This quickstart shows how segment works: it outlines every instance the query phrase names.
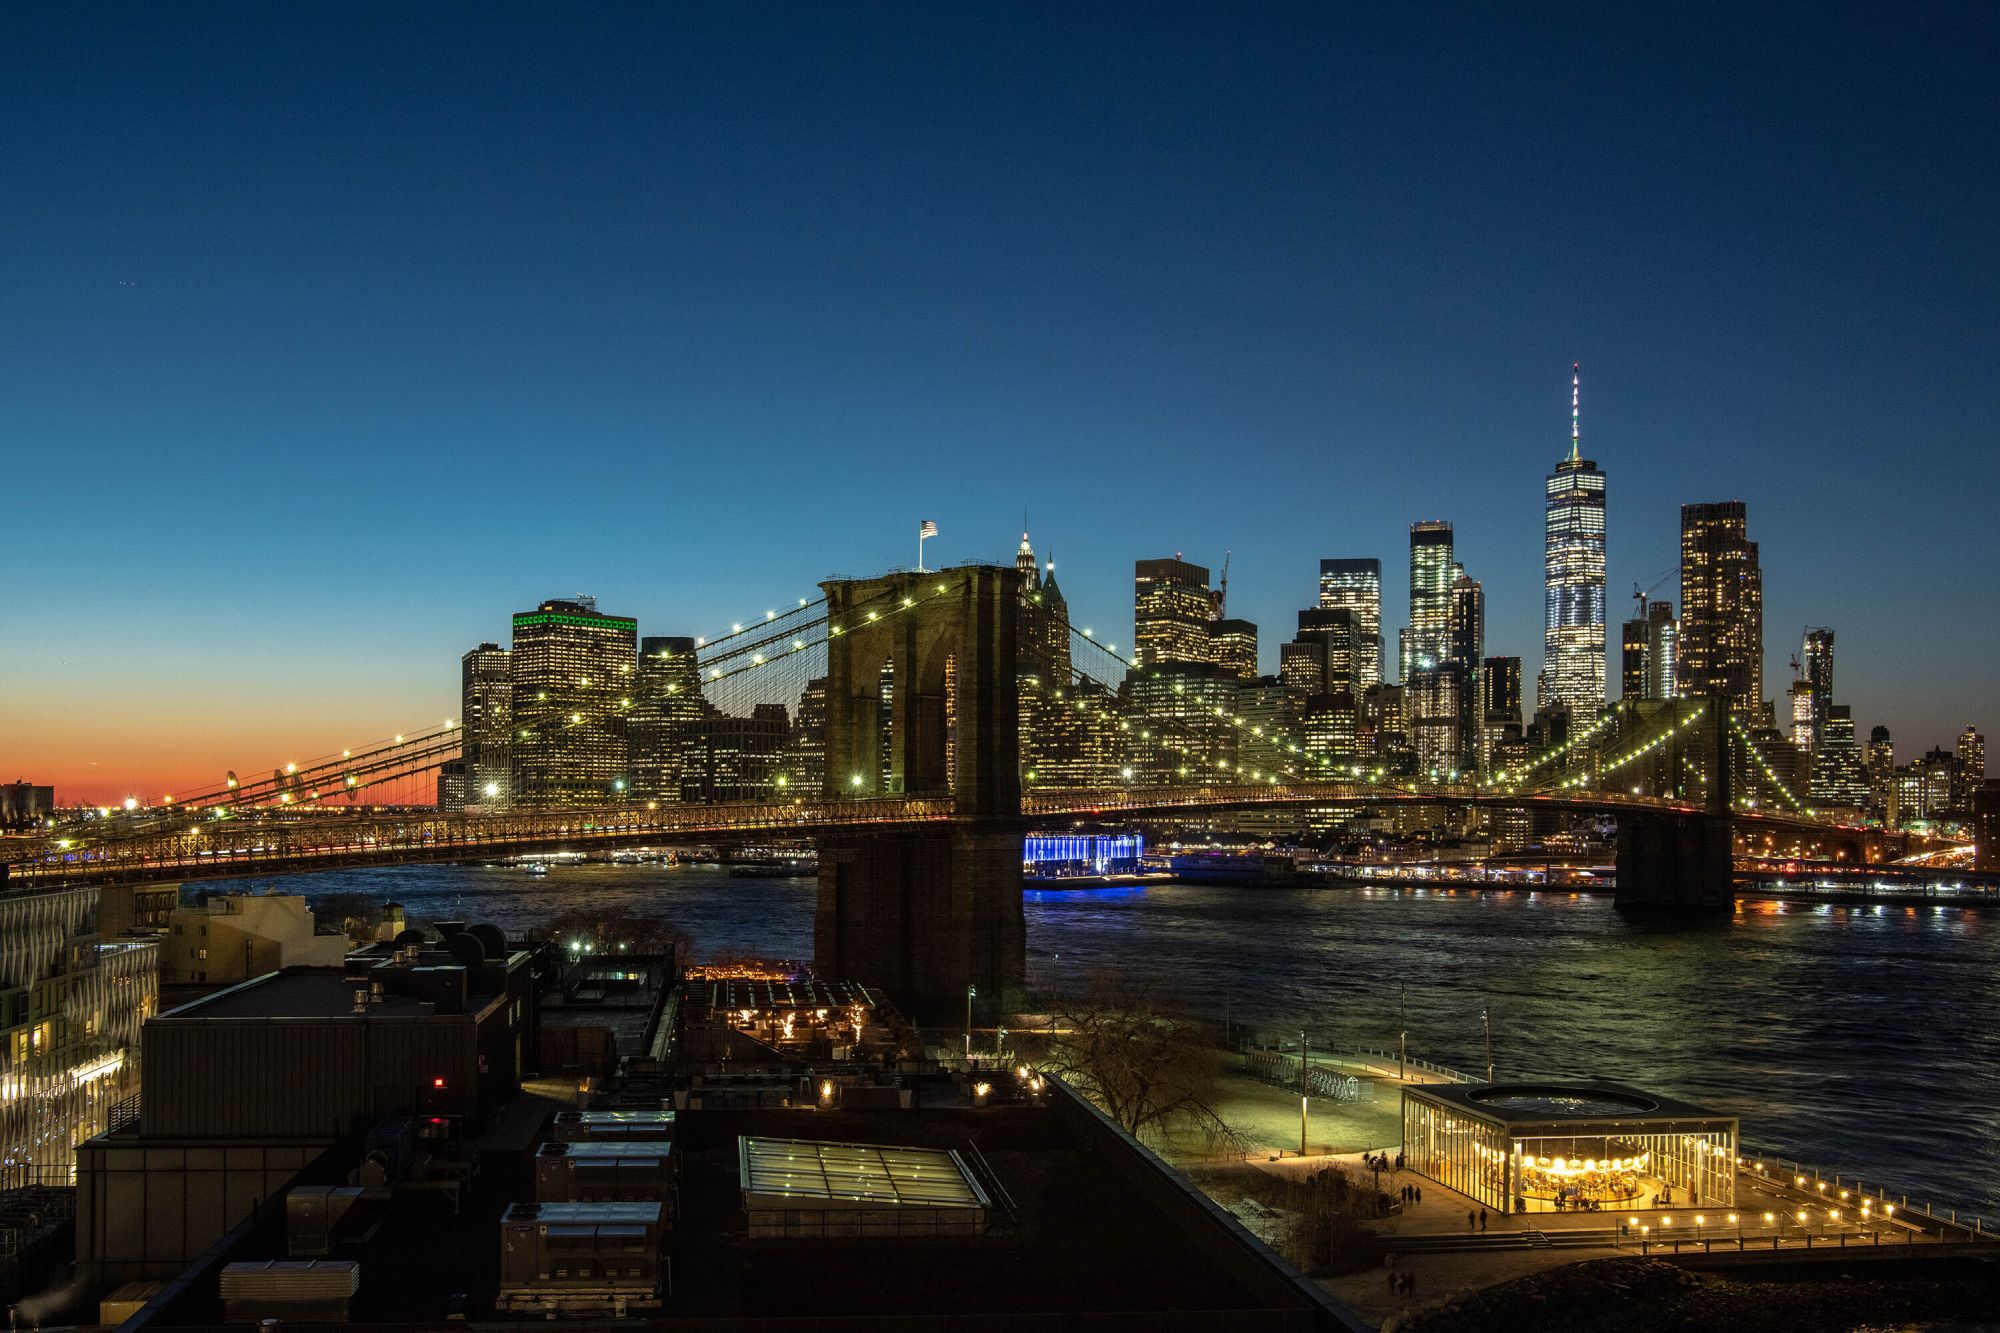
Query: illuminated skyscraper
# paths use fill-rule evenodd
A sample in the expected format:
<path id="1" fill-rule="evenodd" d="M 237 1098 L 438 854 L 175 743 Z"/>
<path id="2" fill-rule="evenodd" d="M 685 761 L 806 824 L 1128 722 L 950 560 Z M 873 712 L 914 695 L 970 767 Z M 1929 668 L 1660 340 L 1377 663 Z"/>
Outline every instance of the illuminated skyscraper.
<path id="1" fill-rule="evenodd" d="M 1661 700 L 1673 697 L 1675 690 L 1675 660 L 1677 628 L 1670 601 L 1647 601 L 1642 603 L 1641 614 L 1623 623 L 1622 646 L 1622 698 Z"/>
<path id="2" fill-rule="evenodd" d="M 627 732 L 632 795 L 639 799 L 670 801 L 681 799 L 684 760 L 696 726 L 708 711 L 702 692 L 695 640 L 687 637 L 649 636 L 640 640 L 635 688 Z"/>
<path id="3" fill-rule="evenodd" d="M 1458 572 L 1453 555 L 1453 527 L 1448 521 L 1428 520 L 1410 525 L 1410 622 L 1399 638 L 1399 666 L 1402 680 L 1408 681 L 1414 671 L 1434 668 L 1449 657 L 1451 587 Z"/>
<path id="4" fill-rule="evenodd" d="M 1215 664 L 1232 671 L 1243 680 L 1254 680 L 1258 675 L 1258 635 L 1256 623 L 1241 619 L 1218 619 L 1210 622 L 1211 654 Z"/>
<path id="5" fill-rule="evenodd" d="M 1681 568 L 1682 613 L 1677 669 L 1681 695 L 1719 694 L 1728 697 L 1739 716 L 1751 720 L 1761 715 L 1763 666 L 1761 574 L 1757 544 L 1747 539 L 1746 508 L 1740 501 L 1682 505 Z"/>
<path id="6" fill-rule="evenodd" d="M 1545 482 L 1545 648 L 1538 705 L 1567 704 L 1574 720 L 1586 723 L 1604 710 L 1605 695 L 1606 604 L 1605 599 L 1605 477 L 1594 462 L 1580 455 L 1580 370 L 1572 370 L 1572 449 Z"/>
<path id="7" fill-rule="evenodd" d="M 1472 768 L 1476 752 L 1467 746 L 1464 719 L 1470 694 L 1466 675 L 1458 663 L 1448 661 L 1414 670 L 1404 685 L 1404 701 L 1410 738 L 1416 755 L 1418 773 L 1444 781 Z"/>
<path id="8" fill-rule="evenodd" d="M 1482 584 L 1461 572 L 1452 583 L 1447 659 L 1460 665 L 1470 680 L 1475 676 L 1484 655 L 1484 598 Z"/>
<path id="9" fill-rule="evenodd" d="M 511 795 L 512 691 L 510 652 L 495 643 L 482 643 L 462 656 L 462 695 L 460 716 L 463 750 L 465 798 L 469 803 L 491 807 L 506 805 Z"/>
<path id="10" fill-rule="evenodd" d="M 1447 664 L 1459 679 L 1460 733 L 1458 748 L 1460 767 L 1473 768 L 1480 750 L 1481 723 L 1478 678 L 1484 655 L 1484 632 L 1485 612 L 1483 588 L 1480 582 L 1464 574 L 1461 567 L 1452 585 Z"/>
<path id="11" fill-rule="evenodd" d="M 1322 610 L 1344 609 L 1352 614 L 1355 627 L 1358 683 L 1356 694 L 1382 683 L 1381 569 L 1380 560 L 1369 558 L 1342 559 L 1323 559 L 1320 563 L 1319 605 Z"/>
<path id="12" fill-rule="evenodd" d="M 535 806 L 587 805 L 628 798 L 626 719 L 633 705 L 637 621 L 598 613 L 593 599 L 551 600 L 513 617 L 512 687 L 513 717 L 513 796 L 516 804 Z"/>
<path id="13" fill-rule="evenodd" d="M 1811 761 L 1811 790 L 1813 802 L 1818 805 L 1860 809 L 1869 800 L 1870 786 L 1850 711 L 1846 706 L 1829 706 Z"/>
<path id="14" fill-rule="evenodd" d="M 1986 770 L 1985 741 L 1983 734 L 1969 724 L 1957 739 L 1954 757 L 1954 803 L 1962 807 L 1968 806 L 1973 791 L 1984 783 Z"/>
<path id="15" fill-rule="evenodd" d="M 1789 693 L 1789 734 L 1796 749 L 1810 754 L 1815 747 L 1815 691 L 1810 680 L 1800 678 L 1793 681 Z"/>
<path id="16" fill-rule="evenodd" d="M 1212 661 L 1209 624 L 1211 609 L 1208 569 L 1183 561 L 1178 555 L 1168 559 L 1135 561 L 1135 662 L 1147 668 L 1173 663 L 1196 664 Z"/>
<path id="17" fill-rule="evenodd" d="M 1834 629 L 1819 627 L 1805 630 L 1801 653 L 1802 679 L 1808 684 L 1811 698 L 1811 734 L 1815 746 L 1823 737 L 1832 704 L 1834 667 Z"/>
<path id="18" fill-rule="evenodd" d="M 1360 697 L 1356 679 L 1367 657 L 1353 612 L 1345 608 L 1310 608 L 1299 612 L 1296 640 L 1281 651 L 1281 677 L 1310 694 L 1348 692 Z M 1307 660 L 1318 662 L 1318 678 L 1309 680 L 1301 663 Z"/>
<path id="19" fill-rule="evenodd" d="M 1478 767 L 1482 773 L 1491 773 L 1501 766 L 1499 756 L 1504 746 L 1520 741 L 1522 729 L 1521 717 L 1523 700 L 1522 659 L 1516 656 L 1487 657 L 1481 662 L 1477 681 L 1478 743 Z"/>
<path id="20" fill-rule="evenodd" d="M 1894 799 L 1896 778 L 1894 745 L 1890 731 L 1886 726 L 1877 725 L 1872 728 L 1866 751 L 1866 757 L 1872 805 L 1875 814 L 1891 827 L 1895 825 Z"/>

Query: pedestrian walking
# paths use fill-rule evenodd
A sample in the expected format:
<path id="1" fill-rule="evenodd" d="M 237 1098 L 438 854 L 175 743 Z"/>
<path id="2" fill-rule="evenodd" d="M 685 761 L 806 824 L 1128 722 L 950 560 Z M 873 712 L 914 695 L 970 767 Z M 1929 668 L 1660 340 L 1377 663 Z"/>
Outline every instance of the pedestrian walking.
<path id="1" fill-rule="evenodd" d="M 1480 1208 L 1478 1216 L 1479 1226 L 1479 1230 L 1484 1233 L 1487 1229 L 1488 1215 L 1486 1208 Z"/>
<path id="2" fill-rule="evenodd" d="M 1414 1192 L 1414 1201 L 1417 1205 L 1421 1206 L 1421 1186 L 1416 1186 Z"/>
<path id="3" fill-rule="evenodd" d="M 1412 1271 L 1405 1274 L 1405 1296 L 1414 1296 L 1416 1285 L 1416 1274 Z"/>
<path id="4" fill-rule="evenodd" d="M 1472 1210 L 1468 1210 L 1468 1231 L 1476 1230 L 1477 1220 L 1476 1215 Z"/>

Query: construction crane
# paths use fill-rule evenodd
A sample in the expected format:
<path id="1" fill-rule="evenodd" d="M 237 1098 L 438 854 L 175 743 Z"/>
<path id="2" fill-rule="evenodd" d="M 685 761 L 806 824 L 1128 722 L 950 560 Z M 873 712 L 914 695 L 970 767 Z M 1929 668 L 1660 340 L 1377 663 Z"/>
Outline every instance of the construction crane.
<path id="1" fill-rule="evenodd" d="M 1650 584 L 1642 589 L 1636 581 L 1633 586 L 1633 596 L 1635 603 L 1635 618 L 1644 620 L 1648 600 L 1653 592 L 1674 577 L 1676 570 L 1671 569 L 1656 577 Z"/>
<path id="2" fill-rule="evenodd" d="M 1233 551 L 1226 549 L 1224 563 L 1221 569 L 1218 589 L 1211 596 L 1211 620 L 1220 620 L 1225 618 L 1228 581 L 1230 562 Z"/>

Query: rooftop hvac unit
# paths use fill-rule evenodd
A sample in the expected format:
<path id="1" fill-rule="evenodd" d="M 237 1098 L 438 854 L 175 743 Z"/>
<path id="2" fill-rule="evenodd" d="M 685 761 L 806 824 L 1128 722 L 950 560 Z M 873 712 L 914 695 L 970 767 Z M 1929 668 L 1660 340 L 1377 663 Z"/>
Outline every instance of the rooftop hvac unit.
<path id="1" fill-rule="evenodd" d="M 231 1263 L 222 1268 L 219 1284 L 227 1321 L 234 1322 L 274 1318 L 313 1322 L 347 1322 L 351 1299 L 358 1290 L 359 1266 L 356 1262 L 318 1259 Z"/>
<path id="2" fill-rule="evenodd" d="M 557 1113 L 554 1119 L 554 1137 L 558 1142 L 570 1143 L 630 1140 L 672 1140 L 676 1113 L 670 1110 L 566 1110 Z"/>
<path id="3" fill-rule="evenodd" d="M 621 1140 L 590 1142 L 547 1142 L 536 1151 L 536 1197 L 539 1202 L 663 1202 L 663 1225 L 672 1225 L 673 1160 L 670 1141 Z"/>
<path id="4" fill-rule="evenodd" d="M 514 1204 L 501 1219 L 501 1272 L 496 1308 L 505 1312 L 619 1314 L 636 1309 L 657 1308 L 661 1302 L 662 1262 L 660 1254 L 662 1207 L 656 1202 Z"/>
<path id="5" fill-rule="evenodd" d="M 340 1226 L 359 1205 L 364 1190 L 356 1187 L 302 1186 L 291 1190 L 286 1197 L 287 1253 L 294 1258 L 328 1255 Z"/>

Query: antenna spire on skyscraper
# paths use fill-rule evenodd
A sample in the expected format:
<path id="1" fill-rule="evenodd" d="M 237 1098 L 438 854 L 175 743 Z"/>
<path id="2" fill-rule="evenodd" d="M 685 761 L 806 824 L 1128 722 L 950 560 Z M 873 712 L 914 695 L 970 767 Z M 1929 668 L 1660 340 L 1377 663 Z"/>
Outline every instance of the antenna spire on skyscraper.
<path id="1" fill-rule="evenodd" d="M 1571 461 L 1580 460 L 1580 363 L 1573 363 L 1572 404 L 1572 449 L 1570 457 Z"/>

